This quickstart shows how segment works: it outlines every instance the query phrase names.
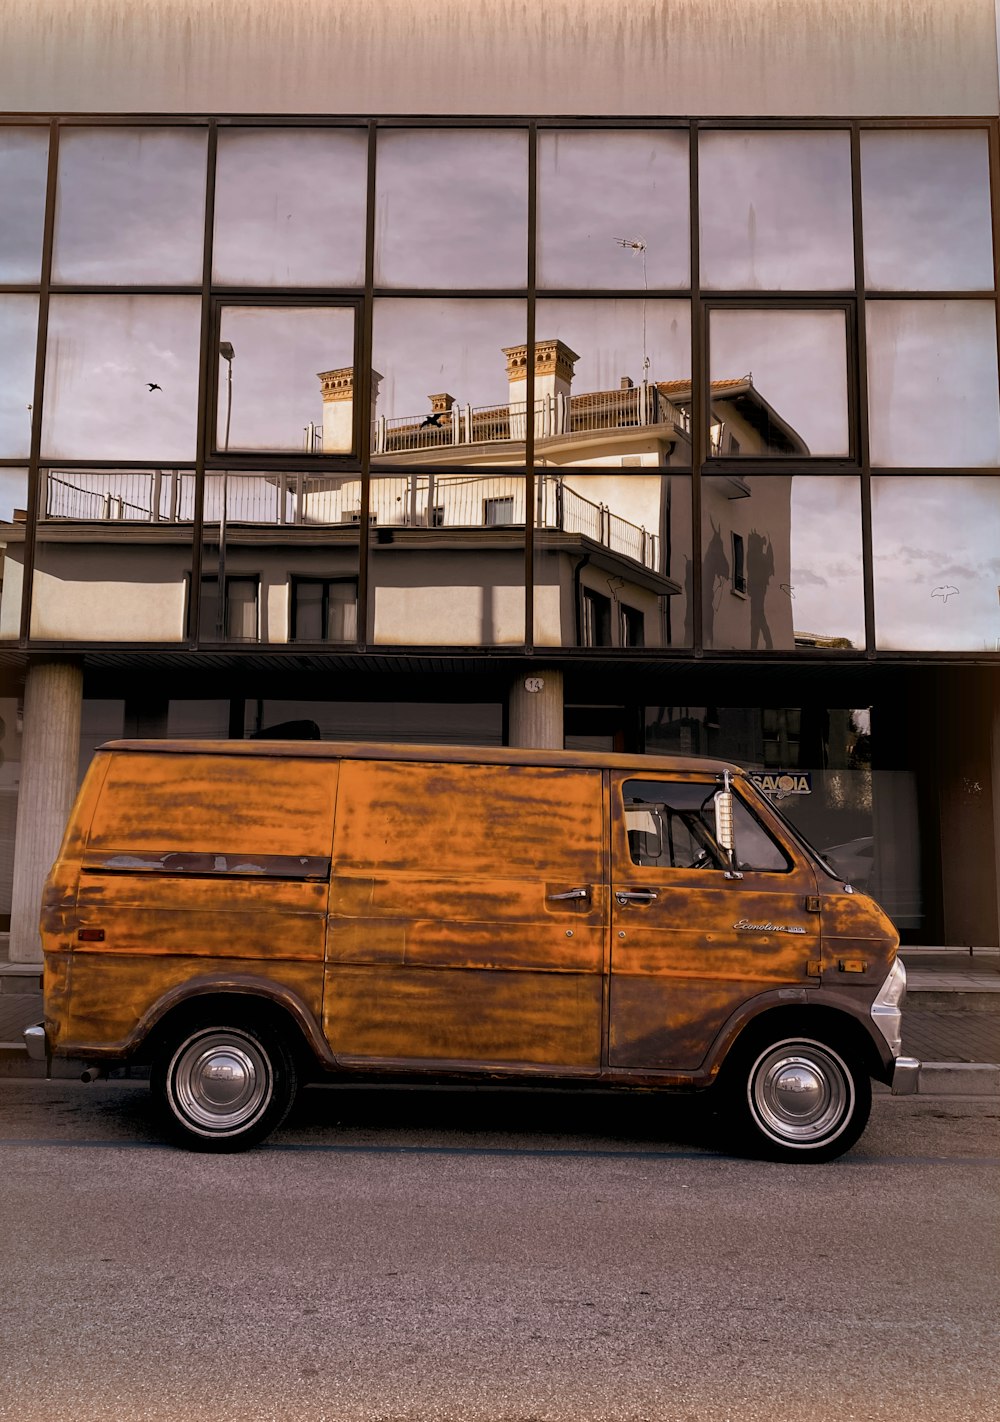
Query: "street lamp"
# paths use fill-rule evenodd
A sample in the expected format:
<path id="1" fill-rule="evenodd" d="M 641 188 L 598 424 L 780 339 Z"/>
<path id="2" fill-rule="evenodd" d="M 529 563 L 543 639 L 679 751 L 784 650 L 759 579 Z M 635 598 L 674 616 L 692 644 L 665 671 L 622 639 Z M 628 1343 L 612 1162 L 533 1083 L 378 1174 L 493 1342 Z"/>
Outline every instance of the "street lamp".
<path id="1" fill-rule="evenodd" d="M 225 571 L 226 547 L 226 519 L 228 492 L 228 468 L 224 468 L 222 475 L 222 504 L 220 517 L 218 590 L 217 609 L 217 640 L 224 640 L 227 618 L 227 605 Z M 230 341 L 219 341 L 219 356 L 227 362 L 227 403 L 224 448 L 224 453 L 228 454 L 231 418 L 234 347 Z"/>

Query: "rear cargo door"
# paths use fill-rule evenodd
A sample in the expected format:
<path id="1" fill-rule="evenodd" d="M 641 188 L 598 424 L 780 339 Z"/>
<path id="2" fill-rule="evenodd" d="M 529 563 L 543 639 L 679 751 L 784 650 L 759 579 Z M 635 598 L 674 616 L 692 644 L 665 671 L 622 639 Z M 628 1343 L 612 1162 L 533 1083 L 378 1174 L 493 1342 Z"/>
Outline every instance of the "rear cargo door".
<path id="1" fill-rule="evenodd" d="M 331 1047 L 342 1059 L 390 1063 L 545 1066 L 580 1074 L 600 1066 L 606 915 L 603 783 L 601 771 L 513 766 L 347 760 L 342 765 L 337 804 L 323 1018 Z"/>

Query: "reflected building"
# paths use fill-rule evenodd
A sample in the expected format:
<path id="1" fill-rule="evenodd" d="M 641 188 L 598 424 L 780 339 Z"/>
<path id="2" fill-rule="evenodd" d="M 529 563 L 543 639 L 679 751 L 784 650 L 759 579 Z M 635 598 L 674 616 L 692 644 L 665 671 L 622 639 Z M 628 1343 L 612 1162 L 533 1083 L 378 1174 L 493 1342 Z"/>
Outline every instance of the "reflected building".
<path id="1" fill-rule="evenodd" d="M 793 67 L 750 4 L 722 3 L 752 57 L 736 66 L 718 55 L 718 8 L 690 6 L 674 16 L 668 53 L 654 18 L 611 0 L 606 24 L 586 32 L 567 4 L 564 48 L 538 46 L 528 5 L 507 7 L 516 51 L 479 11 L 456 33 L 447 6 L 431 0 L 403 44 L 392 12 L 338 11 L 352 67 L 331 82 L 330 51 L 295 11 L 221 42 L 202 14 L 183 67 L 145 61 L 195 8 L 180 0 L 169 13 L 144 6 L 132 48 L 98 15 L 101 61 L 85 66 L 48 54 L 0 134 L 0 933 L 9 919 L 13 957 L 33 960 L 40 868 L 53 856 L 61 817 L 93 746 L 115 735 L 257 736 L 282 723 L 313 723 L 324 736 L 549 745 L 721 755 L 794 787 L 782 808 L 877 890 L 912 941 L 996 944 L 1000 693 L 1000 390 L 991 152 L 997 149 L 996 17 L 955 27 L 947 0 L 929 0 L 918 35 L 905 0 L 886 0 L 883 32 L 822 22 L 805 3 L 787 5 L 785 38 L 812 37 Z M 635 39 L 628 66 L 608 65 L 606 39 L 620 28 Z M 3 59 L 11 95 L 23 93 L 13 39 Z M 262 113 L 246 112 L 245 73 L 259 75 Z M 132 112 L 136 81 L 158 99 L 149 113 Z M 271 64 L 273 46 L 293 44 L 295 66 Z"/>

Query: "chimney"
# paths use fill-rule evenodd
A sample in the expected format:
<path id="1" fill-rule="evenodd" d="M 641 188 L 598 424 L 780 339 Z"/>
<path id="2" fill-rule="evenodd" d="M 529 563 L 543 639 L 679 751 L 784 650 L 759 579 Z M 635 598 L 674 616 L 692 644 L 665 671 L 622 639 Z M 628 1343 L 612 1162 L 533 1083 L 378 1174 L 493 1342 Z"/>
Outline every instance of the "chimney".
<path id="1" fill-rule="evenodd" d="M 535 342 L 535 400 L 539 401 L 550 395 L 570 395 L 574 364 L 580 357 L 560 340 L 540 340 Z M 509 398 L 512 406 L 526 399 L 527 344 L 510 348 L 504 348 L 503 352 L 507 358 L 507 369 L 510 391 Z"/>
<path id="2" fill-rule="evenodd" d="M 318 377 L 321 383 L 323 406 L 323 453 L 344 453 L 351 452 L 353 441 L 354 367 L 347 367 L 319 373 Z M 377 397 L 382 375 L 372 370 L 371 418 L 374 423 Z"/>

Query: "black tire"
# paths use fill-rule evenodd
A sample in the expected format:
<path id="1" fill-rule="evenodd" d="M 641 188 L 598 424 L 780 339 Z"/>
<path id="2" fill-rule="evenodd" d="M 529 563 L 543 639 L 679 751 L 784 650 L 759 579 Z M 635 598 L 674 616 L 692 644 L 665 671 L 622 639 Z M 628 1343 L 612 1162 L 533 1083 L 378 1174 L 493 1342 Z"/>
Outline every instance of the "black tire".
<path id="1" fill-rule="evenodd" d="M 832 1160 L 851 1148 L 865 1129 L 871 1110 L 871 1084 L 867 1072 L 849 1049 L 806 1034 L 789 1033 L 764 1039 L 759 1037 L 742 1049 L 726 1067 L 723 1092 L 726 1110 L 742 1151 L 764 1159 L 817 1163 Z"/>
<path id="2" fill-rule="evenodd" d="M 282 1123 L 294 1100 L 298 1084 L 294 1058 L 278 1031 L 258 1024 L 228 1022 L 223 1018 L 203 1017 L 166 1036 L 161 1042 L 152 1062 L 151 1089 L 172 1140 L 188 1150 L 218 1153 L 244 1151 L 262 1142 Z"/>

